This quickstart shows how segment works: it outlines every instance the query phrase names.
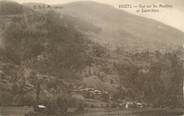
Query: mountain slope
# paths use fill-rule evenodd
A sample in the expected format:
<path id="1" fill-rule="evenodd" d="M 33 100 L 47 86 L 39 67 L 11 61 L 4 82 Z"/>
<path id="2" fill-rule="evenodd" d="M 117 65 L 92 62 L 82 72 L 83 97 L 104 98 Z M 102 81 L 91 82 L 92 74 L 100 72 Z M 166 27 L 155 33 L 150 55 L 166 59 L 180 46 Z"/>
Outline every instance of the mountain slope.
<path id="1" fill-rule="evenodd" d="M 0 1 L 0 15 L 10 15 L 21 14 L 23 11 L 23 6 L 15 2 L 5 1 Z"/>
<path id="2" fill-rule="evenodd" d="M 24 100 L 30 100 L 31 105 L 36 96 L 33 90 L 37 85 L 37 83 L 41 78 L 41 99 L 46 101 L 63 92 L 73 90 L 82 87 L 91 87 L 103 91 L 108 91 L 114 99 L 123 99 L 126 97 L 130 99 L 146 100 L 160 104 L 160 101 L 164 101 L 169 102 L 171 96 L 175 102 L 177 100 L 171 95 L 178 95 L 178 91 L 183 89 L 175 86 L 180 85 L 182 75 L 183 67 L 179 57 L 177 56 L 179 52 L 175 53 L 162 53 L 154 50 L 168 50 L 175 49 L 183 44 L 183 33 L 175 29 L 152 20 L 140 17 L 115 9 L 111 6 L 100 4 L 93 2 L 78 2 L 70 4 L 63 5 L 61 9 L 55 9 L 56 7 L 46 10 L 39 7 L 34 11 L 30 6 L 35 4 L 26 4 L 23 13 L 10 13 L 4 15 L 4 20 L 0 21 L 3 34 L 3 49 L 0 49 L 0 68 L 2 73 L 0 75 L 0 87 L 6 92 L 0 92 L 0 104 L 4 103 L 5 105 L 14 103 L 26 105 Z M 109 49 L 116 49 L 116 53 L 109 50 Z M 52 10 L 59 11 L 60 15 Z M 19 99 L 13 99 L 12 95 L 18 98 Z M 10 98 L 6 101 L 1 98 Z M 27 96 L 23 99 L 19 96 Z M 168 83 L 164 84 L 168 79 Z M 124 53 L 124 50 L 129 51 Z M 152 52 L 146 50 L 153 50 Z M 8 91 L 9 95 L 6 95 Z M 92 40 L 91 42 L 88 38 Z M 105 47 L 99 45 L 104 45 Z"/>
<path id="3" fill-rule="evenodd" d="M 76 2 L 69 4 L 65 4 L 61 10 L 60 9 L 61 14 L 66 15 L 70 15 L 68 16 L 73 17 L 71 22 L 73 22 L 77 27 L 80 30 L 97 42 L 103 44 L 101 45 L 108 44 L 108 47 L 115 48 L 120 47 L 126 50 L 134 50 L 132 51 L 139 50 L 147 49 L 152 50 L 163 50 L 167 49 L 170 50 L 170 48 L 174 48 L 177 46 L 181 46 L 184 42 L 184 33 L 178 30 L 158 22 L 153 20 L 133 15 L 130 14 L 121 10 L 116 9 L 111 6 L 106 5 L 97 3 L 95 2 Z M 96 26 L 96 31 L 90 31 L 91 25 Z"/>

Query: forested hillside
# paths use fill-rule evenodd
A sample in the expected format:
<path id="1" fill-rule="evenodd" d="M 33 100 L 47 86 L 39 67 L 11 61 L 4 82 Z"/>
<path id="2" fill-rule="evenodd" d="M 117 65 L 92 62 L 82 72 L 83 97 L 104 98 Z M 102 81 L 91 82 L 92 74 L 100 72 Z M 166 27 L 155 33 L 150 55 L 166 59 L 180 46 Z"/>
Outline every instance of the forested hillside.
<path id="1" fill-rule="evenodd" d="M 85 66 L 90 65 L 91 57 L 89 53 L 91 50 L 90 46 L 94 44 L 80 33 L 72 27 L 72 25 L 68 24 L 62 19 L 60 18 L 58 14 L 52 11 L 46 12 L 48 13 L 41 14 L 34 12 L 18 14 L 13 14 L 16 16 L 8 17 L 4 17 L 4 21 L 10 22 L 3 26 L 1 42 L 2 43 L 1 56 L 1 75 L 2 85 L 1 100 L 2 104 L 15 104 L 30 103 L 23 101 L 31 98 L 31 94 L 34 99 L 36 86 L 37 81 L 48 87 L 44 87 L 43 94 L 49 95 L 51 92 L 59 94 L 58 90 L 59 91 L 64 91 L 62 86 L 68 86 L 62 81 L 73 79 L 73 81 L 76 79 L 80 79 L 80 77 L 77 73 L 81 71 Z M 57 90 L 54 88 L 58 88 Z"/>
<path id="2" fill-rule="evenodd" d="M 121 31 L 119 29 L 120 35 L 116 36 L 113 34 L 107 37 L 107 42 L 112 42 L 113 46 L 106 44 L 101 44 L 106 40 L 106 36 L 105 36 L 110 28 L 105 29 L 90 22 L 84 19 L 81 20 L 71 15 L 67 6 L 63 11 L 52 9 L 45 11 L 38 12 L 16 3 L 7 2 L 4 6 L 4 2 L 0 2 L 3 7 L 7 7 L 9 9 L 0 9 L 0 83 L 0 105 L 30 105 L 34 104 L 38 95 L 38 88 L 40 95 L 40 101 L 44 102 L 55 99 L 58 96 L 62 96 L 70 99 L 70 94 L 72 90 L 82 87 L 91 87 L 103 91 L 107 91 L 112 98 L 111 100 L 115 101 L 119 99 L 143 101 L 157 106 L 164 105 L 172 105 L 177 106 L 181 105 L 180 98 L 182 92 L 183 76 L 183 63 L 182 65 L 183 53 L 180 41 L 184 41 L 179 36 L 183 37 L 183 33 L 172 28 L 153 21 L 152 20 L 136 17 L 139 23 L 143 20 L 150 29 L 158 24 L 164 26 L 164 28 L 159 34 L 154 36 L 155 33 L 150 31 L 145 33 L 145 35 L 138 36 L 140 31 L 141 34 L 144 30 L 143 28 L 136 29 L 133 27 L 138 27 L 132 15 L 120 11 L 116 11 L 120 14 L 126 15 L 126 18 L 120 17 L 124 20 L 133 22 L 137 26 L 133 25 L 128 26 L 127 22 Z M 158 43 L 160 50 L 147 48 L 148 46 L 139 49 L 143 44 L 139 43 L 135 43 L 132 41 L 139 41 L 140 38 L 152 45 L 158 45 L 154 41 L 161 41 L 161 45 L 165 45 L 163 49 Z M 111 18 L 106 21 L 103 17 L 100 21 L 103 19 L 106 24 L 114 25 L 111 22 Z M 96 7 L 106 9 L 106 6 L 100 4 Z M 166 39 L 169 40 L 167 45 L 162 42 Z M 144 39 L 149 35 L 153 36 L 148 40 Z M 175 34 L 177 42 L 171 44 L 174 40 Z M 169 30 L 172 30 L 171 36 L 164 34 L 169 34 Z M 154 22 L 153 25 L 149 25 L 150 22 Z M 74 8 L 84 8 L 82 7 L 71 7 Z M 128 17 L 133 20 L 127 20 Z M 76 6 L 80 5 L 80 1 Z M 19 12 L 19 8 L 23 9 Z M 17 13 L 14 9 L 18 9 Z M 135 46 L 139 46 L 137 50 Z M 120 44 L 116 44 L 118 41 Z M 121 24 L 124 25 L 123 21 Z"/>

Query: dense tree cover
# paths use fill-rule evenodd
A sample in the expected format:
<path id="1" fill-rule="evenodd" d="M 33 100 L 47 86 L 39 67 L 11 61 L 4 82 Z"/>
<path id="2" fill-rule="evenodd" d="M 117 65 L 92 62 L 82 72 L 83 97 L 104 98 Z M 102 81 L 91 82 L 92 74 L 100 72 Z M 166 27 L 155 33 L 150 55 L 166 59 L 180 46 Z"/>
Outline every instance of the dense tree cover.
<path id="1" fill-rule="evenodd" d="M 130 55 L 131 63 L 127 65 L 126 63 L 115 64 L 115 66 L 119 73 L 120 77 L 120 82 L 121 80 L 119 91 L 117 96 L 125 98 L 126 97 L 130 98 L 135 100 L 146 101 L 156 106 L 177 106 L 182 105 L 181 99 L 182 101 L 183 83 L 183 65 L 181 57 L 182 53 L 180 50 L 170 52 L 166 53 L 162 53 L 158 51 L 152 52 L 142 52 Z M 121 86 L 125 87 L 130 89 L 125 91 Z"/>
<path id="2" fill-rule="evenodd" d="M 50 11 L 44 14 L 30 14 L 17 16 L 13 18 L 4 31 L 3 36 L 4 37 L 2 41 L 4 45 L 3 49 L 1 49 L 1 61 L 6 65 L 2 67 L 3 75 L 6 75 L 6 80 L 8 84 L 4 84 L 5 88 L 10 87 L 7 93 L 13 96 L 9 101 L 10 103 L 21 104 L 30 102 L 24 102 L 24 97 L 26 101 L 26 99 L 30 99 L 30 93 L 34 95 L 37 83 L 39 80 L 39 84 L 43 83 L 43 88 L 46 88 L 45 93 L 50 94 L 55 91 L 55 93 L 61 93 L 56 90 L 63 90 L 64 88 L 63 80 L 66 79 L 74 79 L 74 80 L 78 78 L 77 72 L 80 72 L 85 66 L 90 64 L 91 60 L 91 57 L 87 51 L 91 51 L 89 46 L 93 43 L 84 37 L 84 36 L 65 21 L 59 17 L 59 15 L 52 11 Z M 1 95 L 2 98 L 5 93 Z"/>

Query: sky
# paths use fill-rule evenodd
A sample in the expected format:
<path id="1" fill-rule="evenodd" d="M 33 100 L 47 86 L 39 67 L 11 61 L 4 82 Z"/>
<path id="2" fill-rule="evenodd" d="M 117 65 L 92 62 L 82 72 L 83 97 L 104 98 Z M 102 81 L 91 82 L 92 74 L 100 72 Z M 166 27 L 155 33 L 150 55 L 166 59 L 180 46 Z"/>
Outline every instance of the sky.
<path id="1" fill-rule="evenodd" d="M 141 16 L 154 19 L 176 28 L 184 32 L 184 0 L 14 0 L 12 1 L 16 1 L 20 3 L 31 2 L 38 2 L 50 4 L 62 4 L 79 1 L 94 1 L 103 3 L 112 5 L 113 7 L 118 8 L 121 10 L 124 10 L 130 13 Z M 131 4 L 135 5 L 144 4 L 148 5 L 157 4 L 157 5 L 161 4 L 165 5 L 164 4 L 172 5 L 172 8 L 161 8 L 160 7 L 159 12 L 145 13 L 137 13 L 136 11 L 137 7 L 136 9 L 132 8 L 119 8 L 119 5 L 123 5 L 125 4 Z"/>

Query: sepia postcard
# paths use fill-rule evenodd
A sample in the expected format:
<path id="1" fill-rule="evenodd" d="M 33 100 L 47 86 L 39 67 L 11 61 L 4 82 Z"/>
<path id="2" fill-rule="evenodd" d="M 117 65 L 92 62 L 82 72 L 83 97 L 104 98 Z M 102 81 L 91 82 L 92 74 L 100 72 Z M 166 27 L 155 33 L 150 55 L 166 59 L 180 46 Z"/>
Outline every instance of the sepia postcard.
<path id="1" fill-rule="evenodd" d="M 184 80 L 184 0 L 0 0 L 0 116 L 184 116 Z"/>

